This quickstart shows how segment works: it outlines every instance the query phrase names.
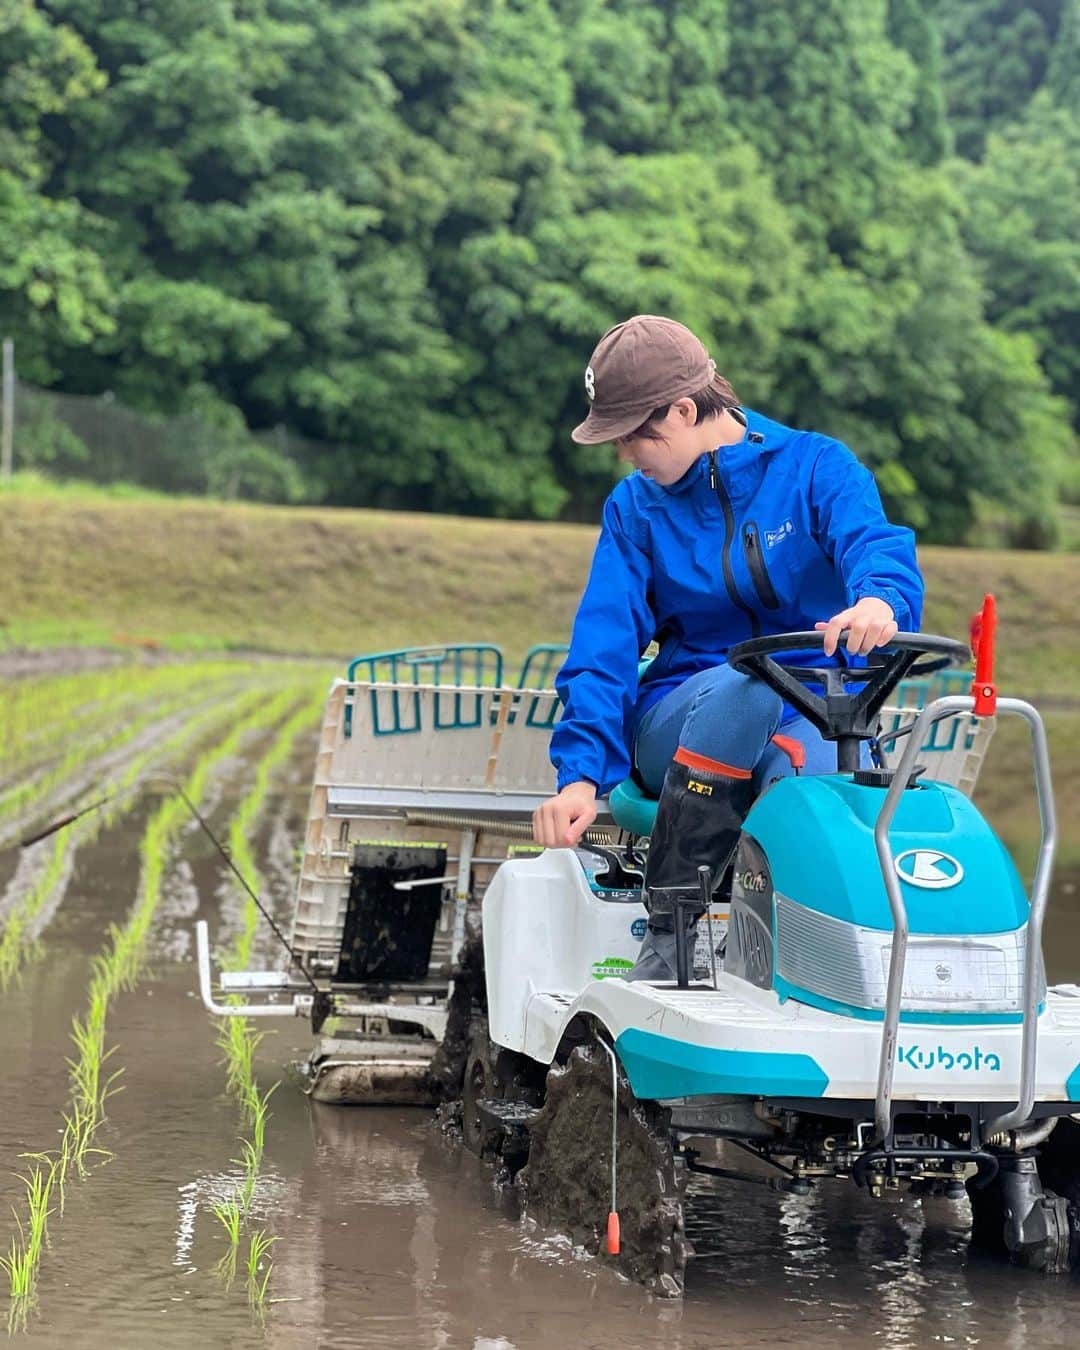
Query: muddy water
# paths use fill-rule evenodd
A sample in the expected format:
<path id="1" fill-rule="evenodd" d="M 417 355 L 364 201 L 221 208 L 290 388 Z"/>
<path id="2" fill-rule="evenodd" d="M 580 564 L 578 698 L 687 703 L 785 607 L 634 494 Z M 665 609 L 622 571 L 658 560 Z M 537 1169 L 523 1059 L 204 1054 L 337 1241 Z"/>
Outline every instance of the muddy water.
<path id="1" fill-rule="evenodd" d="M 1035 1278 L 967 1252 L 967 1205 L 895 1199 L 877 1203 L 839 1183 L 801 1199 L 730 1184 L 693 1190 L 688 1230 L 697 1250 L 681 1305 L 658 1302 L 508 1212 L 487 1168 L 436 1132 L 427 1111 L 318 1107 L 287 1082 L 276 1093 L 254 1217 L 279 1238 L 265 1317 L 251 1313 L 241 1281 L 228 1290 L 212 1270 L 226 1246 L 208 1206 L 233 1185 L 239 1128 L 208 1019 L 196 997 L 188 934 L 199 916 L 224 933 L 235 923 L 234 900 L 201 837 L 192 833 L 154 933 L 152 972 L 139 988 L 115 1002 L 108 1023 L 122 1077 L 101 1142 L 114 1155 L 85 1182 L 69 1187 L 64 1214 L 54 1218 L 27 1340 L 38 1346 L 102 1350 L 106 1347 L 416 1347 L 420 1350 L 552 1350 L 620 1346 L 691 1350 L 735 1346 L 1041 1347 L 1073 1346 L 1080 1317 L 1080 1278 Z M 0 1213 L 19 1189 L 6 1172 L 21 1151 L 52 1146 L 65 1093 L 70 1016 L 81 1009 L 90 957 L 135 895 L 138 820 L 104 837 L 81 857 L 70 892 L 46 936 L 47 955 L 0 1004 L 4 1033 L 0 1041 Z M 1080 969 L 1080 874 L 1060 878 L 1047 947 L 1052 979 L 1075 978 Z M 259 1079 L 267 1085 L 308 1048 L 302 1024 L 274 1021 L 260 1051 Z M 272 805 L 264 838 L 267 874 L 286 866 L 281 832 L 297 828 L 303 795 L 295 791 Z"/>

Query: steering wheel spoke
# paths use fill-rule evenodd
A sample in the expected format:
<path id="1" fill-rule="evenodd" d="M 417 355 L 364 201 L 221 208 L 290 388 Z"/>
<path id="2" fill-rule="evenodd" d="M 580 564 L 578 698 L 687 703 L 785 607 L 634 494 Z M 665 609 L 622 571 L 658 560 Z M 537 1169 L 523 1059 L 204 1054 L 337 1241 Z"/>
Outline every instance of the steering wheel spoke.
<path id="1" fill-rule="evenodd" d="M 865 666 L 807 665 L 776 658 L 782 654 L 823 649 L 824 631 L 803 631 L 753 639 L 730 649 L 727 662 L 736 670 L 762 680 L 817 727 L 825 739 L 848 744 L 848 752 L 839 751 L 840 759 L 857 762 L 857 749 L 850 750 L 854 744 L 875 734 L 878 712 L 902 678 L 924 675 L 972 659 L 967 646 L 950 638 L 927 634 L 897 633 L 885 649 L 876 650 L 867 657 Z M 824 694 L 807 686 L 820 686 Z"/>

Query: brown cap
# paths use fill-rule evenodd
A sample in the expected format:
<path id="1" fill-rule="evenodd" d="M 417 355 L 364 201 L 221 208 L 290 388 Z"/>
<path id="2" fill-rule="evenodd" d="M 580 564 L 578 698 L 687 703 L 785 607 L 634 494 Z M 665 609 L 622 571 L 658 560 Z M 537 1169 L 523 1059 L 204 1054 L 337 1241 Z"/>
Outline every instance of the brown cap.
<path id="1" fill-rule="evenodd" d="M 610 329 L 596 345 L 585 373 L 585 388 L 591 407 L 587 418 L 570 433 L 574 441 L 585 445 L 614 440 L 637 429 L 654 409 L 705 389 L 716 376 L 716 367 L 702 343 L 682 324 L 662 316 L 638 315 Z"/>

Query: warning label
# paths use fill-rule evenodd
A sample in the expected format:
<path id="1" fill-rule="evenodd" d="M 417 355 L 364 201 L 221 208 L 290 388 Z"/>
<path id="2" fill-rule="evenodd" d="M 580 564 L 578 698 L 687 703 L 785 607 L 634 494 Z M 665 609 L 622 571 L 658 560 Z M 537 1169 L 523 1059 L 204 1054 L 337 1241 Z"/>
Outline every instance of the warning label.
<path id="1" fill-rule="evenodd" d="M 634 962 L 626 959 L 610 956 L 593 963 L 592 968 L 593 978 L 600 980 L 608 978 L 622 978 L 626 972 L 633 968 Z"/>
<path id="2" fill-rule="evenodd" d="M 692 963 L 695 978 L 711 978 L 712 966 L 710 952 L 710 918 L 711 922 L 712 947 L 715 952 L 717 970 L 722 968 L 729 921 L 729 909 L 713 910 L 710 916 L 702 916 L 698 923 Z"/>

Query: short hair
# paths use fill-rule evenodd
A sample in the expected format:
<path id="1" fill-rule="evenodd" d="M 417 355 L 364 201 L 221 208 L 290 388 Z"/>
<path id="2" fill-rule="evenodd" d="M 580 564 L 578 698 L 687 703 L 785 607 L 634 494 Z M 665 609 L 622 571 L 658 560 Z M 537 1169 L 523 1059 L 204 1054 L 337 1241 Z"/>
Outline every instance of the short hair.
<path id="1" fill-rule="evenodd" d="M 732 385 L 722 376 L 717 373 L 704 389 L 689 396 L 696 406 L 695 426 L 708 418 L 717 416 L 740 404 Z M 618 439 L 623 440 L 633 439 L 656 440 L 662 439 L 653 424 L 665 418 L 672 405 L 671 403 L 653 409 L 637 428 Z"/>

